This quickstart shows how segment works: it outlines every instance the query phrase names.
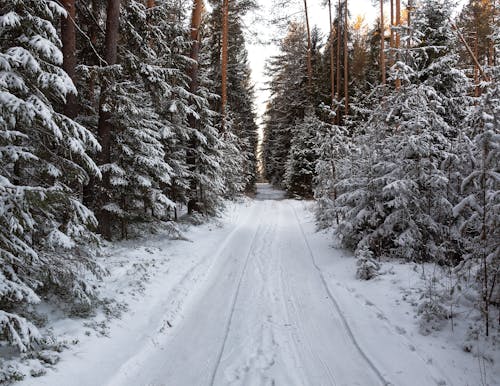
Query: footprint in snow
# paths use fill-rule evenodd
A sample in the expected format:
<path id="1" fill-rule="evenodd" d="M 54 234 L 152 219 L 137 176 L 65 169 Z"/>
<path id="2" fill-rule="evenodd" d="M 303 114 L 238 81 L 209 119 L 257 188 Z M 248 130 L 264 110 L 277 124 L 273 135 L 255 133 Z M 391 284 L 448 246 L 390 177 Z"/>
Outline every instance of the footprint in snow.
<path id="1" fill-rule="evenodd" d="M 377 312 L 377 318 L 381 319 L 382 320 L 387 320 L 387 318 L 384 314 L 379 312 L 378 314 Z"/>

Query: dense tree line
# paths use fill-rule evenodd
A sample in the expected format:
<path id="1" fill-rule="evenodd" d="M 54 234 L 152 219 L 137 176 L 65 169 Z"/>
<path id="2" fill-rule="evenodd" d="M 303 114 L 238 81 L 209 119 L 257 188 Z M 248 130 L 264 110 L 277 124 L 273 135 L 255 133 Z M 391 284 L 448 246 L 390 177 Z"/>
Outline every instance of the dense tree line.
<path id="1" fill-rule="evenodd" d="M 285 188 L 292 195 L 317 198 L 317 222 L 321 228 L 333 228 L 343 245 L 356 251 L 357 255 L 404 259 L 418 263 L 434 262 L 453 269 L 458 289 L 465 282 L 476 290 L 478 307 L 483 317 L 483 333 L 489 335 L 492 324 L 499 327 L 500 285 L 500 169 L 500 99 L 500 11 L 498 2 L 469 0 L 456 18 L 452 18 L 453 4 L 447 0 L 411 1 L 402 5 L 399 0 L 390 0 L 390 7 L 380 1 L 382 16 L 371 29 L 359 18 L 350 23 L 345 22 L 345 1 L 337 5 L 330 34 L 323 49 L 311 50 L 314 59 L 312 95 L 307 88 L 308 46 L 304 23 L 292 22 L 277 54 L 269 64 L 271 96 L 266 118 L 264 153 L 267 176 L 272 182 Z M 322 40 L 314 43 L 321 48 Z"/>
<path id="2" fill-rule="evenodd" d="M 170 0 L 0 0 L 0 342 L 23 352 L 45 341 L 36 328 L 38 317 L 34 305 L 48 298 L 74 313 L 85 313 L 91 309 L 96 295 L 85 277 L 104 274 L 96 263 L 93 248 L 101 238 L 112 240 L 127 238 L 133 229 L 151 229 L 178 218 L 180 207 L 204 215 L 214 214 L 227 198 L 252 187 L 255 177 L 256 128 L 253 107 L 253 94 L 241 20 L 242 15 L 254 6 L 250 0 L 226 1 L 229 29 L 222 32 L 223 11 L 220 2 L 214 1 L 209 12 L 201 0 L 186 2 Z M 221 63 L 221 42 L 228 41 L 226 59 Z M 221 101 L 226 107 L 221 115 Z M 230 85 L 222 90 L 224 81 Z"/>

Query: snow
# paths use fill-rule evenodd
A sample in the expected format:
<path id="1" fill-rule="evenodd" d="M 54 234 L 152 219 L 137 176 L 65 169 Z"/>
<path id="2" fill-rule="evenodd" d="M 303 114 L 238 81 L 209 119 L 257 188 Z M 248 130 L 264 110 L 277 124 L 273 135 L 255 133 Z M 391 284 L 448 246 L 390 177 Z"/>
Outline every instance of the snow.
<path id="1" fill-rule="evenodd" d="M 97 315 L 92 322 L 53 318 L 51 326 L 56 334 L 75 344 L 61 354 L 62 360 L 41 377 L 24 379 L 21 386 L 94 385 L 121 386 L 154 385 L 398 385 L 481 385 L 481 366 L 485 365 L 487 384 L 494 386 L 500 377 L 498 352 L 493 352 L 494 364 L 482 363 L 459 347 L 462 330 L 444 331 L 427 336 L 420 335 L 412 299 L 424 285 L 411 264 L 381 263 L 380 275 L 369 281 L 356 280 L 356 262 L 349 252 L 333 247 L 329 234 L 315 232 L 313 217 L 313 202 L 285 200 L 283 192 L 273 190 L 268 184 L 259 184 L 257 198 L 229 205 L 223 217 L 186 231 L 186 239 L 195 241 L 169 240 L 162 236 L 110 245 L 101 261 L 111 271 L 101 289 L 104 296 L 117 300 L 115 307 L 124 311 L 120 318 L 106 320 L 105 315 Z"/>

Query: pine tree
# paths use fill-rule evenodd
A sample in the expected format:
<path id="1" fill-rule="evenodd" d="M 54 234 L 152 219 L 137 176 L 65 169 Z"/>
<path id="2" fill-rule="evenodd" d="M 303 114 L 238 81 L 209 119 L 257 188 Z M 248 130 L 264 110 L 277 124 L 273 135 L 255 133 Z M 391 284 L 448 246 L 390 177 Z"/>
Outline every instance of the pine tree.
<path id="1" fill-rule="evenodd" d="M 309 198 L 313 196 L 313 184 L 316 173 L 316 162 L 317 158 L 316 143 L 316 133 L 322 130 L 323 123 L 315 116 L 312 110 L 307 112 L 303 121 L 299 121 L 292 129 L 292 138 L 285 168 L 284 184 L 288 192 L 294 195 Z"/>
<path id="2" fill-rule="evenodd" d="M 257 167 L 256 163 L 257 135 L 256 115 L 254 109 L 254 90 L 251 81 L 250 70 L 242 24 L 242 17 L 248 12 L 256 8 L 256 3 L 252 0 L 229 1 L 228 24 L 227 81 L 227 105 L 224 109 L 227 120 L 231 122 L 230 128 L 231 132 L 227 137 L 239 150 L 243 156 L 241 173 L 244 177 L 243 189 L 252 190 L 256 179 Z M 208 21 L 206 48 L 211 47 L 210 60 L 210 77 L 214 83 L 211 91 L 215 94 L 219 94 L 222 86 L 221 62 L 222 46 L 222 21 L 223 9 L 220 2 L 213 2 L 213 10 Z M 235 171 L 233 176 L 236 182 L 240 178 L 239 174 Z M 214 110 L 220 110 L 221 106 L 217 103 L 213 105 Z M 228 127 L 224 127 L 224 132 L 228 131 Z M 232 139 L 238 139 L 233 143 Z"/>
<path id="3" fill-rule="evenodd" d="M 446 109 L 455 103 L 465 89 L 458 86 L 464 79 L 460 72 L 454 71 L 455 59 L 447 54 L 439 39 L 432 37 L 431 30 L 440 28 L 450 13 L 446 4 L 436 2 L 418 10 L 413 28 L 400 32 L 411 35 L 414 43 L 420 41 L 418 50 L 414 45 L 409 53 L 404 46 L 398 56 L 404 60 L 392 68 L 391 77 L 400 82 L 400 89 L 388 96 L 374 111 L 363 130 L 366 134 L 360 140 L 373 145 L 365 156 L 371 161 L 351 168 L 355 173 L 339 183 L 339 205 L 343 206 L 343 218 L 338 230 L 347 244 L 370 248 L 378 254 L 401 256 L 414 261 L 436 261 L 449 262 L 453 260 L 459 246 L 451 228 L 453 199 L 448 193 L 450 185 L 449 174 L 442 166 L 453 157 L 453 139 L 457 133 L 452 124 L 463 116 L 463 112 L 455 108 L 453 118 Z M 441 17 L 431 20 L 427 17 L 432 14 Z M 352 164 L 361 164 L 351 156 Z M 433 54 L 433 60 L 429 63 L 429 53 Z M 432 6 L 433 12 L 427 12 Z"/>
<path id="4" fill-rule="evenodd" d="M 338 189 L 336 185 L 341 177 L 346 175 L 347 171 L 342 169 L 344 157 L 349 153 L 349 140 L 346 128 L 336 125 L 323 123 L 317 131 L 315 141 L 315 148 L 318 149 L 318 157 L 316 165 L 316 175 L 314 191 L 314 196 L 317 202 L 316 217 L 317 222 L 320 229 L 331 227 L 339 223 L 340 210 L 337 206 Z"/>
<path id="5" fill-rule="evenodd" d="M 463 179 L 461 187 L 465 198 L 454 208 L 454 212 L 461 222 L 460 231 L 465 240 L 464 260 L 459 267 L 459 271 L 463 273 L 467 272 L 475 275 L 480 286 L 479 291 L 481 297 L 480 306 L 485 322 L 485 334 L 489 336 L 491 315 L 490 308 L 492 303 L 498 304 L 500 300 L 500 246 L 498 242 L 500 238 L 500 172 L 498 162 L 500 158 L 500 83 L 498 79 L 489 87 L 486 93 L 482 95 L 480 104 L 476 107 L 468 121 L 471 128 L 476 134 L 473 140 L 473 150 L 470 161 L 473 166 L 470 174 Z"/>
<path id="6" fill-rule="evenodd" d="M 296 23 L 291 23 L 287 35 L 281 44 L 281 54 L 271 59 L 268 65 L 268 72 L 271 78 L 270 86 L 272 97 L 266 113 L 265 130 L 265 141 L 264 156 L 265 168 L 268 179 L 274 184 L 282 185 L 292 136 L 291 130 L 295 123 L 304 120 L 306 107 L 310 105 L 309 93 L 307 91 L 307 69 L 304 59 L 307 53 L 306 35 L 303 25 Z"/>
<path id="7" fill-rule="evenodd" d="M 68 95 L 77 93 L 69 76 L 62 68 L 63 58 L 60 41 L 55 28 L 56 19 L 65 15 L 65 10 L 54 1 L 44 0 L 14 0 L 2 3 L 0 7 L 0 32 L 2 36 L 0 55 L 0 121 L 3 129 L 0 135 L 0 279 L 2 283 L 0 291 L 0 339 L 22 351 L 28 350 L 41 337 L 25 312 L 29 305 L 40 301 L 42 295 L 51 293 L 64 300 L 73 302 L 84 308 L 90 307 L 93 292 L 84 278 L 85 271 L 99 272 L 86 245 L 97 239 L 88 228 L 97 226 L 95 216 L 81 203 L 79 189 L 92 175 L 99 176 L 99 171 L 87 152 L 99 150 L 99 145 L 91 133 L 55 108 L 66 103 Z"/>

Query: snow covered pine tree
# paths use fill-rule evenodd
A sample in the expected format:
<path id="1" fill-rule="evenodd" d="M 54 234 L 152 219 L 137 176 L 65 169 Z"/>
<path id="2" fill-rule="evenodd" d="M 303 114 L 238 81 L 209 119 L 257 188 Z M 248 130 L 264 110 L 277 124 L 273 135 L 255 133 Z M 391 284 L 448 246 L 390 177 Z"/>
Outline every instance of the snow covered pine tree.
<path id="1" fill-rule="evenodd" d="M 86 151 L 98 151 L 99 146 L 92 134 L 83 127 L 59 112 L 57 108 L 64 105 L 67 95 L 76 91 L 70 78 L 61 67 L 63 58 L 60 50 L 61 44 L 54 25 L 56 19 L 66 11 L 53 0 L 11 0 L 0 3 L 0 140 L 0 342 L 13 346 L 23 353 L 43 339 L 33 323 L 34 313 L 29 306 L 39 302 L 43 295 L 51 294 L 62 300 L 73 302 L 81 312 L 91 305 L 92 291 L 83 277 L 85 271 L 99 272 L 86 246 L 96 236 L 88 229 L 97 225 L 93 214 L 80 201 L 80 189 L 90 175 L 99 176 L 99 171 Z"/>

